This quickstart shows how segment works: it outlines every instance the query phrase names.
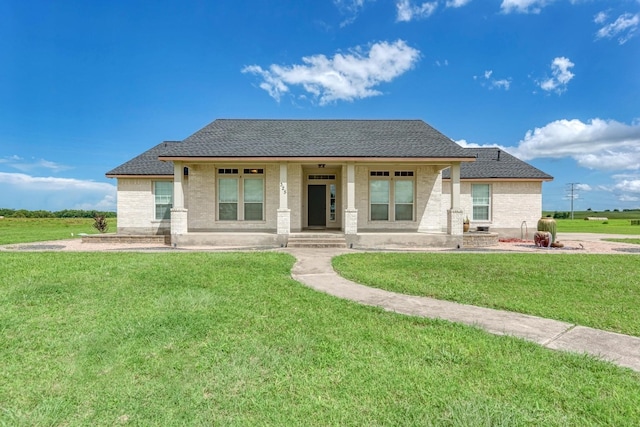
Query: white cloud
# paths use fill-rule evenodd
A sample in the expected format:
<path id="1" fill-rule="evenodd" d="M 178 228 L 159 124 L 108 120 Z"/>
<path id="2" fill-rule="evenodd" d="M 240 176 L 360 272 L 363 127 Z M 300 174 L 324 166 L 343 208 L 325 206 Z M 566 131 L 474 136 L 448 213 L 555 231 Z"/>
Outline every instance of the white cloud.
<path id="1" fill-rule="evenodd" d="M 0 183 L 3 188 L 3 202 L 8 205 L 2 207 L 12 207 L 28 209 L 44 209 L 48 210 L 77 209 L 115 210 L 116 186 L 107 183 L 69 178 L 49 177 L 38 177 L 20 173 L 12 173 L 0 172 Z"/>
<path id="2" fill-rule="evenodd" d="M 546 91 L 553 91 L 560 93 L 566 91 L 566 88 L 569 81 L 573 79 L 574 75 L 569 69 L 575 66 L 567 57 L 556 57 L 552 62 L 551 66 L 552 76 L 539 84 L 541 88 Z"/>
<path id="3" fill-rule="evenodd" d="M 640 170 L 640 122 L 629 125 L 612 120 L 604 120 L 596 118 L 587 123 L 577 120 L 558 120 L 528 132 L 516 148 L 507 148 L 509 152 L 524 160 L 539 158 L 559 158 L 568 157 L 572 158 L 582 167 L 599 170 Z"/>
<path id="4" fill-rule="evenodd" d="M 619 16 L 614 22 L 610 23 L 599 29 L 596 33 L 596 39 L 609 38 L 607 39 L 617 38 L 620 45 L 624 44 L 634 36 L 640 24 L 640 14 L 625 13 Z M 602 25 L 606 20 L 606 15 L 601 16 L 602 12 L 596 16 L 595 22 Z"/>
<path id="5" fill-rule="evenodd" d="M 339 25 L 342 27 L 346 26 L 354 22 L 357 18 L 360 12 L 364 7 L 366 3 L 373 0 L 334 0 L 333 3 L 338 8 L 341 13 L 348 17 Z"/>
<path id="6" fill-rule="evenodd" d="M 43 169 L 55 172 L 60 172 L 65 170 L 72 169 L 71 167 L 43 159 L 35 159 L 28 161 L 18 156 L 14 155 L 0 159 L 0 162 L 15 169 L 25 172 L 29 172 Z"/>
<path id="7" fill-rule="evenodd" d="M 585 184 L 579 183 L 575 185 L 575 189 L 579 191 L 592 191 L 592 187 L 588 184 Z"/>
<path id="8" fill-rule="evenodd" d="M 493 88 L 499 89 L 510 90 L 511 78 L 505 79 L 496 79 L 492 78 L 493 74 L 493 70 L 486 70 L 483 74 L 483 76 L 473 76 L 474 80 L 479 80 L 481 85 L 484 87 L 489 87 L 489 89 L 495 89 Z"/>
<path id="9" fill-rule="evenodd" d="M 509 13 L 513 12 L 518 13 L 533 13 L 535 14 L 540 13 L 541 9 L 554 1 L 555 0 L 503 0 L 501 5 L 501 9 L 503 13 Z"/>
<path id="10" fill-rule="evenodd" d="M 608 16 L 606 12 L 602 11 L 595 15 L 594 19 L 594 23 L 601 24 L 605 22 L 608 18 Z"/>
<path id="11" fill-rule="evenodd" d="M 446 5 L 446 7 L 451 7 L 456 8 L 464 6 L 470 2 L 472 0 L 447 0 Z"/>
<path id="12" fill-rule="evenodd" d="M 431 16 L 437 8 L 438 3 L 437 1 L 425 2 L 420 5 L 416 4 L 412 4 L 411 0 L 396 0 L 397 16 L 396 20 L 399 22 L 408 22 L 417 19 L 425 18 Z"/>
<path id="13" fill-rule="evenodd" d="M 300 86 L 303 90 L 317 98 L 321 105 L 340 100 L 350 101 L 382 94 L 374 88 L 384 82 L 389 82 L 412 68 L 420 57 L 420 51 L 409 46 L 402 39 L 392 43 L 382 42 L 373 44 L 368 53 L 363 53 L 361 47 L 353 48 L 348 54 L 336 53 L 331 59 L 321 54 L 302 58 L 303 64 L 284 66 L 273 64 L 267 69 L 254 65 L 244 67 L 241 72 L 258 75 L 263 79 L 259 86 L 279 102 L 283 94 L 290 92 L 290 86 Z"/>

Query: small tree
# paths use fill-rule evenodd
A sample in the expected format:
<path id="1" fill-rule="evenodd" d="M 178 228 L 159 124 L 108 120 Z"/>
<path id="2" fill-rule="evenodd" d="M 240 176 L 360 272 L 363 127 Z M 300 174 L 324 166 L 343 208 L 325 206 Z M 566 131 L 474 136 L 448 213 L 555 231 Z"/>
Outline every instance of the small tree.
<path id="1" fill-rule="evenodd" d="M 96 214 L 94 217 L 94 221 L 93 226 L 96 229 L 101 233 L 106 233 L 108 230 L 108 223 L 106 217 L 103 215 Z"/>

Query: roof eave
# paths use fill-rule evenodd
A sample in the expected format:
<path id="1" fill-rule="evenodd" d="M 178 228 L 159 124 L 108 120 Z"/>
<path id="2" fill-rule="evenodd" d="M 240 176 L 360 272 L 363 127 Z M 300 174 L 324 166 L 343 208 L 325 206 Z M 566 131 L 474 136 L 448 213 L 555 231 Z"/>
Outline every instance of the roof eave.
<path id="1" fill-rule="evenodd" d="M 327 162 L 354 162 L 385 163 L 392 162 L 401 163 L 426 162 L 435 164 L 440 163 L 473 162 L 477 161 L 475 157 L 338 157 L 316 156 L 292 157 L 262 157 L 258 156 L 236 157 L 206 157 L 184 156 L 160 156 L 159 160 L 164 161 L 201 162 L 209 162 L 213 161 L 220 162 L 251 162 L 255 161 L 264 162 L 318 162 L 322 161 Z"/>

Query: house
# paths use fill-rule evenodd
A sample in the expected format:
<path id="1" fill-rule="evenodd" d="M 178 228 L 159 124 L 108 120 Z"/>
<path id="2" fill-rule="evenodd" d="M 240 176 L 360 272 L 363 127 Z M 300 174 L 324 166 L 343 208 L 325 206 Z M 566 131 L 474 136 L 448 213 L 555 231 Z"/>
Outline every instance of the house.
<path id="1" fill-rule="evenodd" d="M 107 177 L 117 178 L 118 234 L 170 234 L 173 245 L 216 244 L 270 246 L 285 246 L 291 234 L 307 230 L 323 230 L 341 232 L 352 247 L 409 246 L 432 246 L 455 247 L 463 243 L 463 220 L 469 216 L 473 226 L 486 226 L 506 236 L 520 235 L 523 224 L 534 225 L 541 215 L 542 183 L 553 178 L 499 149 L 465 149 L 421 120 L 240 120 L 218 119 L 182 141 L 163 142 L 107 173 Z"/>

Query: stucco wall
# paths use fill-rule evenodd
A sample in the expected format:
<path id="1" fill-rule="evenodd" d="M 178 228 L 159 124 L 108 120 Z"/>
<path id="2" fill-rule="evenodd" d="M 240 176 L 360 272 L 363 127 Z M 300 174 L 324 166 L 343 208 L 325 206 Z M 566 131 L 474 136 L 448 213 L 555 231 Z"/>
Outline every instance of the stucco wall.
<path id="1" fill-rule="evenodd" d="M 536 229 L 537 222 L 542 213 L 542 183 L 525 181 L 490 181 L 485 182 L 473 182 L 480 184 L 491 184 L 491 217 L 489 221 L 471 221 L 471 229 L 485 225 L 489 226 L 491 231 L 499 232 L 501 238 L 506 237 L 513 237 L 517 238 L 526 237 L 531 238 Z M 461 207 L 466 217 L 472 218 L 471 182 L 463 182 L 461 184 Z M 446 211 L 450 205 L 450 181 L 446 180 L 443 184 L 443 218 L 446 218 Z M 528 236 L 523 235 L 528 230 Z"/>

